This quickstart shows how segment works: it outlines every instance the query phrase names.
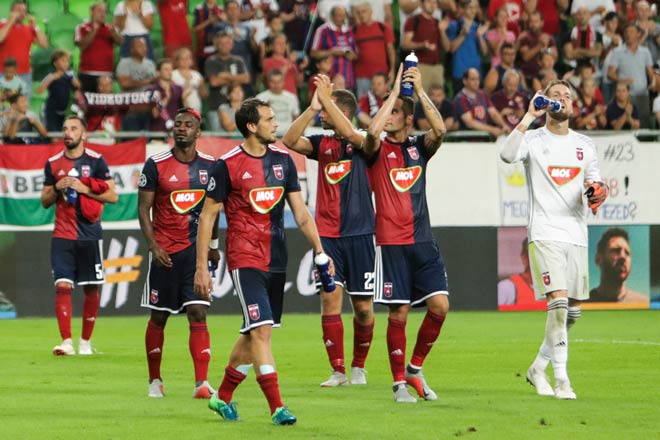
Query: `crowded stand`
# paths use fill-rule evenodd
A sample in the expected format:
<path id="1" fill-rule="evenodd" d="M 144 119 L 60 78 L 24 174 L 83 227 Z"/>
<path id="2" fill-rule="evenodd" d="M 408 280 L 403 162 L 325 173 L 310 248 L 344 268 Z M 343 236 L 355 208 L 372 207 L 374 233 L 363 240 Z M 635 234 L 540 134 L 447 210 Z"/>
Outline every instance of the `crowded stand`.
<path id="1" fill-rule="evenodd" d="M 237 137 L 233 115 L 245 98 L 258 97 L 271 103 L 282 135 L 311 100 L 317 73 L 330 76 L 334 88 L 354 91 L 359 103 L 353 123 L 366 128 L 391 90 L 398 65 L 412 51 L 417 56 L 424 88 L 444 116 L 449 131 L 477 131 L 491 139 L 510 132 L 524 115 L 530 98 L 554 78 L 569 80 L 574 94 L 574 117 L 571 124 L 576 131 L 656 129 L 660 120 L 659 20 L 656 0 L 378 0 L 110 0 L 106 2 L 81 0 L 0 1 L 0 128 L 3 143 L 47 143 L 57 140 L 65 117 L 70 114 L 84 115 L 90 131 L 104 132 L 111 137 L 166 137 L 178 108 L 191 107 L 203 115 L 203 130 L 227 137 Z M 414 128 L 423 130 L 429 126 L 418 110 Z"/>

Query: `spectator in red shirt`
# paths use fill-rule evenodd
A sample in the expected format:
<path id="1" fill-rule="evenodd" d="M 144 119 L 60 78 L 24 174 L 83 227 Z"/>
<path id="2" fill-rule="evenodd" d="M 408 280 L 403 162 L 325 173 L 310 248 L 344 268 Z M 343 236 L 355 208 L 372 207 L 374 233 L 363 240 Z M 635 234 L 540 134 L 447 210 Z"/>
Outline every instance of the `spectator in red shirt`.
<path id="1" fill-rule="evenodd" d="M 603 102 L 598 100 L 596 94 L 597 86 L 594 78 L 585 78 L 582 83 L 579 98 L 574 101 L 574 107 L 573 114 L 576 115 L 574 121 L 576 130 L 596 130 L 603 129 L 607 126 L 606 107 Z"/>
<path id="2" fill-rule="evenodd" d="M 390 90 L 388 80 L 388 75 L 383 72 L 377 72 L 372 77 L 370 82 L 371 86 L 367 93 L 360 97 L 358 105 L 358 111 L 356 114 L 360 127 L 367 128 L 375 115 L 381 107 L 385 97 L 389 94 Z"/>
<path id="3" fill-rule="evenodd" d="M 528 83 L 539 73 L 540 69 L 539 61 L 540 53 L 547 51 L 552 54 L 556 62 L 558 56 L 555 42 L 551 34 L 543 32 L 543 25 L 544 21 L 542 15 L 537 11 L 533 11 L 529 16 L 527 26 L 528 30 L 520 34 L 518 41 L 519 53 L 521 58 L 520 65 L 523 74 Z"/>
<path id="4" fill-rule="evenodd" d="M 22 2 L 14 1 L 10 9 L 9 17 L 0 21 L 0 67 L 4 65 L 4 60 L 8 57 L 14 57 L 17 61 L 17 72 L 18 76 L 26 86 L 25 93 L 29 103 L 32 87 L 32 74 L 30 60 L 30 49 L 34 40 L 42 48 L 48 47 L 48 40 L 45 34 L 36 26 L 34 17 L 27 15 L 26 5 Z M 28 24 L 24 23 L 27 17 Z"/>
<path id="5" fill-rule="evenodd" d="M 422 76 L 423 86 L 424 90 L 428 92 L 431 83 L 436 82 L 444 86 L 444 68 L 442 61 L 440 46 L 441 42 L 441 33 L 439 29 L 439 21 L 434 17 L 437 7 L 436 0 L 423 0 L 421 3 L 421 12 L 407 18 L 404 27 L 403 41 L 400 47 L 405 51 L 414 51 L 418 59 L 418 67 Z"/>
<path id="6" fill-rule="evenodd" d="M 162 39 L 166 58 L 173 58 L 176 50 L 183 47 L 192 49 L 192 40 L 187 18 L 188 4 L 188 0 L 158 0 L 157 6 L 162 26 Z"/>
<path id="7" fill-rule="evenodd" d="M 284 89 L 298 97 L 297 89 L 303 83 L 304 77 L 303 73 L 299 70 L 295 60 L 296 55 L 294 53 L 287 56 L 288 48 L 287 38 L 285 34 L 279 34 L 274 37 L 272 47 L 273 55 L 264 59 L 262 67 L 264 75 L 268 76 L 269 72 L 276 70 L 280 70 L 284 76 Z"/>
<path id="8" fill-rule="evenodd" d="M 79 81 L 83 92 L 96 92 L 99 78 L 103 76 L 112 75 L 114 70 L 114 46 L 123 44 L 123 39 L 114 26 L 106 24 L 106 4 L 102 2 L 94 2 L 90 7 L 90 20 L 77 26 L 75 31 L 74 42 L 80 49 Z"/>
<path id="9" fill-rule="evenodd" d="M 331 77 L 332 75 L 332 56 L 328 54 L 328 55 L 323 56 L 315 61 L 315 74 L 309 79 L 308 86 L 308 97 L 312 97 L 316 89 L 315 79 L 316 75 L 322 74 Z"/>
<path id="10" fill-rule="evenodd" d="M 568 6 L 569 0 L 526 0 L 525 5 L 525 9 L 528 14 L 527 20 L 533 12 L 538 12 L 542 18 L 542 31 L 550 35 L 559 35 L 561 30 L 560 21 L 560 11 L 568 13 Z"/>
<path id="11" fill-rule="evenodd" d="M 464 86 L 456 96 L 454 102 L 455 115 L 459 118 L 460 130 L 476 130 L 488 132 L 495 137 L 510 133 L 510 128 L 506 123 L 483 90 L 479 89 L 480 77 L 479 71 L 475 68 L 468 68 L 463 75 L 463 82 Z"/>
<path id="12" fill-rule="evenodd" d="M 488 2 L 488 19 L 492 21 L 496 18 L 498 11 L 504 9 L 507 13 L 507 29 L 513 32 L 517 36 L 520 32 L 520 23 L 523 16 L 523 0 L 492 0 Z"/>
<path id="13" fill-rule="evenodd" d="M 196 55 L 198 68 L 200 72 L 204 72 L 204 63 L 207 58 L 215 53 L 215 49 L 213 39 L 216 34 L 220 32 L 220 25 L 226 18 L 223 9 L 218 6 L 217 0 L 207 0 L 195 7 L 194 16 L 193 29 L 196 34 Z"/>
<path id="14" fill-rule="evenodd" d="M 529 104 L 529 95 L 519 89 L 521 78 L 521 74 L 516 70 L 510 69 L 505 72 L 502 82 L 503 87 L 491 96 L 492 103 L 508 126 L 512 130 L 518 125 L 527 111 Z"/>
<path id="15" fill-rule="evenodd" d="M 357 96 L 361 96 L 368 92 L 374 75 L 379 72 L 387 72 L 387 80 L 389 84 L 395 79 L 396 55 L 394 44 L 394 36 L 391 29 L 386 23 L 373 21 L 371 5 L 366 0 L 359 0 L 363 3 L 354 6 L 353 10 L 359 23 L 353 29 L 357 47 L 358 57 L 354 64 L 356 80 Z"/>

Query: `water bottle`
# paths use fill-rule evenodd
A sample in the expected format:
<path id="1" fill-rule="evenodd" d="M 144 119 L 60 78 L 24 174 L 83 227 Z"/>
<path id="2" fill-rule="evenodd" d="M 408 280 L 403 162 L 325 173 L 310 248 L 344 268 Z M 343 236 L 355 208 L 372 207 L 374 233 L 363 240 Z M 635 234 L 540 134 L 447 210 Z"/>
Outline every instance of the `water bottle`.
<path id="1" fill-rule="evenodd" d="M 208 269 L 210 274 L 213 279 L 216 277 L 216 271 L 218 267 L 217 264 L 213 263 L 212 261 L 208 261 Z"/>
<path id="2" fill-rule="evenodd" d="M 404 63 L 404 71 L 412 67 L 417 67 L 418 63 L 418 59 L 414 53 L 414 51 L 410 51 L 412 52 L 405 58 Z M 404 81 L 401 85 L 401 89 L 400 91 L 401 95 L 406 96 L 413 96 L 414 87 L 413 83 L 409 81 Z"/>
<path id="3" fill-rule="evenodd" d="M 68 203 L 70 203 L 75 204 L 78 198 L 78 194 L 77 191 L 70 187 L 66 189 L 66 199 Z M 79 175 L 78 171 L 74 168 L 73 168 L 68 172 L 68 176 L 77 178 L 80 176 Z"/>
<path id="4" fill-rule="evenodd" d="M 328 292 L 332 292 L 336 289 L 334 277 L 330 275 L 329 270 L 329 266 L 330 260 L 328 256 L 324 253 L 318 253 L 314 259 L 318 274 L 322 285 L 323 291 Z"/>
<path id="5" fill-rule="evenodd" d="M 553 100 L 539 94 L 534 100 L 534 105 L 537 110 L 542 109 L 548 107 L 548 111 L 552 112 L 556 112 L 560 111 L 562 106 L 560 102 Z"/>

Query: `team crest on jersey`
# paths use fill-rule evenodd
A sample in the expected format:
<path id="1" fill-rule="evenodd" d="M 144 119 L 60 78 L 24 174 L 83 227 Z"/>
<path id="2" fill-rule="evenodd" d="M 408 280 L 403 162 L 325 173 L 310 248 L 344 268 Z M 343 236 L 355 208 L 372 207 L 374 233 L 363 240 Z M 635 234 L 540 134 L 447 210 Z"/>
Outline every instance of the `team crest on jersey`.
<path id="1" fill-rule="evenodd" d="M 547 170 L 551 178 L 557 185 L 561 186 L 573 180 L 581 171 L 581 167 L 569 167 L 553 166 L 549 166 Z"/>
<path id="2" fill-rule="evenodd" d="M 250 202 L 255 211 L 261 214 L 265 214 L 272 210 L 280 201 L 284 194 L 284 187 L 267 187 L 265 188 L 257 188 L 250 190 L 249 197 Z"/>
<path id="3" fill-rule="evenodd" d="M 400 192 L 407 192 L 415 185 L 422 173 L 422 166 L 412 166 L 414 167 L 402 168 L 395 168 L 391 169 L 389 174 L 392 183 L 396 190 Z"/>
<path id="4" fill-rule="evenodd" d="M 542 275 L 543 282 L 545 286 L 549 286 L 551 282 L 549 272 L 543 272 Z"/>
<path id="5" fill-rule="evenodd" d="M 584 156 L 583 149 L 582 147 L 578 147 L 576 150 L 576 155 L 578 160 L 582 161 Z"/>
<path id="6" fill-rule="evenodd" d="M 204 169 L 205 170 L 201 169 L 199 171 L 199 177 L 200 183 L 206 185 L 208 181 L 208 171 Z"/>
<path id="7" fill-rule="evenodd" d="M 189 189 L 187 190 L 182 190 L 172 191 L 170 194 L 170 200 L 173 207 L 178 214 L 185 214 L 199 204 L 203 199 L 206 191 L 202 189 Z"/>
<path id="8" fill-rule="evenodd" d="M 414 146 L 412 146 L 407 148 L 407 151 L 410 157 L 414 160 L 418 160 L 419 158 L 419 156 L 417 148 Z"/>
<path id="9" fill-rule="evenodd" d="M 154 289 L 151 289 L 150 294 L 150 303 L 155 304 L 159 301 L 158 300 L 159 295 L 158 290 Z"/>
<path id="10" fill-rule="evenodd" d="M 385 282 L 383 286 L 383 293 L 384 297 L 390 298 L 392 296 L 393 284 L 390 282 Z"/>
<path id="11" fill-rule="evenodd" d="M 350 173 L 352 164 L 351 160 L 341 160 L 343 161 L 329 163 L 325 165 L 324 171 L 326 179 L 330 184 L 337 184 L 342 180 Z"/>
<path id="12" fill-rule="evenodd" d="M 279 165 L 273 165 L 273 171 L 276 178 L 276 179 L 281 180 L 283 180 L 284 177 L 283 168 L 281 164 L 277 164 Z"/>
<path id="13" fill-rule="evenodd" d="M 81 168 L 81 176 L 84 177 L 90 177 L 91 175 L 91 167 L 88 165 L 82 165 Z"/>
<path id="14" fill-rule="evenodd" d="M 248 306 L 248 311 L 250 319 L 257 321 L 260 317 L 260 313 L 259 306 L 258 304 L 251 304 L 249 305 Z"/>

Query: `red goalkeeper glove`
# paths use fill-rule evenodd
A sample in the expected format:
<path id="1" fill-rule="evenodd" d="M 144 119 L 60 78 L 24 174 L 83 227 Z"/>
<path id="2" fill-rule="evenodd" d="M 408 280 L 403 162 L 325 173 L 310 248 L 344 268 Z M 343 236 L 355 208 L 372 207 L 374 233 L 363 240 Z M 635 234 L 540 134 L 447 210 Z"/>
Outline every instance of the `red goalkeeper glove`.
<path id="1" fill-rule="evenodd" d="M 588 200 L 588 205 L 594 215 L 596 214 L 599 207 L 603 204 L 607 197 L 609 192 L 609 187 L 603 182 L 597 181 L 595 182 L 588 182 L 586 183 L 588 186 L 585 194 Z"/>

